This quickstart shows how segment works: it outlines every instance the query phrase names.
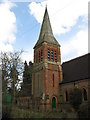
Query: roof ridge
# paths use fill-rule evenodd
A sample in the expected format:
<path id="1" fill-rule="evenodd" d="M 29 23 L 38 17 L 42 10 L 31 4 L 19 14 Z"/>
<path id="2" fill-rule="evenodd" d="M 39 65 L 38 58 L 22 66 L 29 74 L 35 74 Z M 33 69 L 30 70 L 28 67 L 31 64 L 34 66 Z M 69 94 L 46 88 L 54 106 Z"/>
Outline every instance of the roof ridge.
<path id="1" fill-rule="evenodd" d="M 69 60 L 66 61 L 61 64 L 63 64 L 76 60 L 86 56 L 90 55 L 90 51 L 89 53 L 84 54 L 80 56 L 78 56 Z"/>

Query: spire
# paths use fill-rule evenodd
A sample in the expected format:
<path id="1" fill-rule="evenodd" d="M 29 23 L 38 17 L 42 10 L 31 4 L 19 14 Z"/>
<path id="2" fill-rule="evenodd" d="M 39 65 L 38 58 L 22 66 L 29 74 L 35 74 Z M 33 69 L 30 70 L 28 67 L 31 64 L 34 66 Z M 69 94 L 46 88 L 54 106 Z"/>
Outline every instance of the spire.
<path id="1" fill-rule="evenodd" d="M 47 42 L 61 46 L 59 44 L 54 37 L 53 34 L 51 26 L 49 17 L 47 9 L 47 6 L 46 6 L 44 15 L 42 24 L 40 33 L 39 38 L 34 48 L 40 44 L 44 42 L 46 42 L 49 43 Z"/>
<path id="2" fill-rule="evenodd" d="M 42 25 L 40 34 L 39 38 L 46 34 L 53 36 L 52 30 L 49 18 L 48 12 L 47 9 L 47 5 L 45 11 L 45 12 Z"/>

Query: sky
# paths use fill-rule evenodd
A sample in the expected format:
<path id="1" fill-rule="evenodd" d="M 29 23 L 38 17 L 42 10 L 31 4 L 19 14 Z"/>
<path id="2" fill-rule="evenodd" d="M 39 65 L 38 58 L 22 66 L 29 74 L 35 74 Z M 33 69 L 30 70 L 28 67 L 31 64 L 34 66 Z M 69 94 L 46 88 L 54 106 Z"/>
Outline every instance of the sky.
<path id="1" fill-rule="evenodd" d="M 61 46 L 61 60 L 62 64 L 64 62 L 85 54 L 89 52 L 88 49 L 88 4 L 89 0 L 0 0 L 0 51 L 7 52 L 13 52 L 23 50 L 24 52 L 22 55 L 22 60 L 24 61 L 26 60 L 27 62 L 32 61 L 33 63 L 34 52 L 33 48 L 39 37 L 42 22 L 45 10 L 46 4 L 48 11 L 50 20 L 53 32 L 54 35 L 57 40 Z"/>

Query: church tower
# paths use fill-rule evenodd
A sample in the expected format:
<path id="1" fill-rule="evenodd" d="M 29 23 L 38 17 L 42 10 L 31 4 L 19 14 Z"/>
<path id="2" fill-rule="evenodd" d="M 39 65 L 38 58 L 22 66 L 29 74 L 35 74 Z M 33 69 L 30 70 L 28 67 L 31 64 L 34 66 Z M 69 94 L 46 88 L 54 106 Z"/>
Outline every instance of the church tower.
<path id="1" fill-rule="evenodd" d="M 58 42 L 55 38 L 53 34 L 50 22 L 48 12 L 46 7 L 45 12 L 42 24 L 40 33 L 39 38 L 37 42 L 34 47 L 34 61 L 33 70 L 32 87 L 32 94 L 35 99 L 39 101 L 35 104 L 37 104 L 39 108 L 44 110 L 57 109 L 59 90 L 59 82 L 62 81 L 62 77 L 61 62 L 60 46 Z"/>

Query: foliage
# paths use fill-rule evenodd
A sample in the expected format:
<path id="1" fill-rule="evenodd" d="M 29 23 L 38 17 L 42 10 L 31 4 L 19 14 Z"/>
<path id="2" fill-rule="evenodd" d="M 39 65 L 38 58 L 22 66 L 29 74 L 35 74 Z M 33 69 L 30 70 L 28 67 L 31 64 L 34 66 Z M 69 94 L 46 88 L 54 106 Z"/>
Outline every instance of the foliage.
<path id="1" fill-rule="evenodd" d="M 86 103 L 82 103 L 79 108 L 78 113 L 79 118 L 88 118 L 88 114 L 89 116 L 88 111 L 88 104 Z"/>
<path id="2" fill-rule="evenodd" d="M 30 61 L 28 66 L 26 61 L 25 60 L 24 66 L 23 79 L 24 84 L 31 84 L 32 82 L 32 75 L 33 63 Z"/>
<path id="3" fill-rule="evenodd" d="M 77 109 L 78 111 L 79 106 L 82 102 L 82 94 L 80 89 L 79 88 L 75 88 L 70 92 L 69 99 L 69 100 L 71 104 L 77 112 Z"/>

